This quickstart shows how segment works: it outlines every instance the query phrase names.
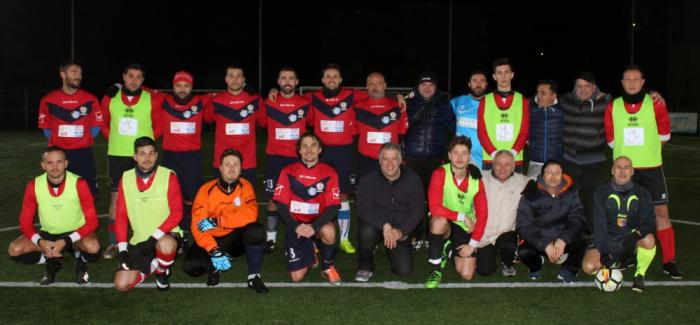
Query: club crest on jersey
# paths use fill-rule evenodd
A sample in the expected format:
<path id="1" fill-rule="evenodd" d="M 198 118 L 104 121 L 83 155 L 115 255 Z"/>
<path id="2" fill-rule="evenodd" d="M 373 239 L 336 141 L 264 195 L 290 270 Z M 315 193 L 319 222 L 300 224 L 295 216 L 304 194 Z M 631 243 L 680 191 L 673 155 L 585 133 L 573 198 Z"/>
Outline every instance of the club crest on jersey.
<path id="1" fill-rule="evenodd" d="M 341 113 L 341 108 L 337 106 L 333 108 L 333 114 L 338 115 Z"/>
<path id="2" fill-rule="evenodd" d="M 316 196 L 317 192 L 316 188 L 314 187 L 310 187 L 307 189 L 307 193 L 311 196 Z"/>
<path id="3" fill-rule="evenodd" d="M 324 190 L 325 186 L 322 182 L 320 182 L 315 185 L 317 190 L 319 191 L 317 192 L 322 192 Z"/>
<path id="4" fill-rule="evenodd" d="M 395 120 L 396 120 L 397 115 L 396 112 L 390 112 L 390 114 L 389 115 L 392 121 Z"/>
<path id="5" fill-rule="evenodd" d="M 191 108 L 191 111 L 195 114 L 197 113 L 199 108 L 198 107 L 197 105 L 193 105 Z"/>
<path id="6" fill-rule="evenodd" d="M 299 117 L 303 117 L 304 115 L 304 111 L 303 109 L 299 109 L 297 112 L 297 114 Z"/>
<path id="7" fill-rule="evenodd" d="M 190 118 L 192 114 L 191 113 L 188 109 L 187 111 L 184 111 L 183 114 L 184 118 Z"/>
<path id="8" fill-rule="evenodd" d="M 239 114 L 240 114 L 240 116 L 244 118 L 248 115 L 248 111 L 246 110 L 241 110 Z"/>
<path id="9" fill-rule="evenodd" d="M 87 107 L 83 106 L 81 106 L 79 110 L 80 110 L 80 115 L 84 115 L 82 116 L 86 115 L 87 111 Z"/>
<path id="10" fill-rule="evenodd" d="M 233 205 L 238 207 L 241 206 L 241 200 L 239 196 L 237 196 L 233 201 Z"/>
<path id="11" fill-rule="evenodd" d="M 74 119 L 78 119 L 80 116 L 80 112 L 76 111 L 72 111 L 74 112 L 71 112 L 71 117 Z"/>
<path id="12" fill-rule="evenodd" d="M 339 104 L 340 106 L 343 110 L 347 109 L 347 104 L 346 102 L 342 102 Z"/>
<path id="13" fill-rule="evenodd" d="M 283 190 L 284 186 L 280 184 L 278 184 L 274 191 L 274 195 L 277 196 L 281 195 L 281 191 Z"/>
<path id="14" fill-rule="evenodd" d="M 297 115 L 293 114 L 290 114 L 288 118 L 290 122 L 295 122 L 297 119 Z"/>
<path id="15" fill-rule="evenodd" d="M 391 120 L 389 117 L 390 116 L 383 116 L 381 120 L 383 124 L 389 124 Z"/>

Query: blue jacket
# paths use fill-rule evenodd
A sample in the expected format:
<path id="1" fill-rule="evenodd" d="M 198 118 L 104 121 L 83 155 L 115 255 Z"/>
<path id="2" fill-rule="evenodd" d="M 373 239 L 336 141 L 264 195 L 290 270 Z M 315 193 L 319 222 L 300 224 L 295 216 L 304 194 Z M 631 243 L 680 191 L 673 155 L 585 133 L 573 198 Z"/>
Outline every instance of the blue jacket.
<path id="1" fill-rule="evenodd" d="M 405 151 L 407 155 L 426 157 L 444 156 L 447 151 L 447 145 L 454 133 L 455 123 L 455 117 L 448 100 L 437 90 L 435 95 L 431 99 L 425 100 L 419 95 L 417 90 L 413 91 L 414 96 L 407 99 L 408 130 L 404 140 Z"/>
<path id="2" fill-rule="evenodd" d="M 548 107 L 542 107 L 536 103 L 536 97 L 530 100 L 529 111 L 530 116 L 529 151 L 529 155 L 530 161 L 543 163 L 550 159 L 556 159 L 561 161 L 563 157 L 563 143 L 564 113 L 555 99 L 554 104 Z"/>
<path id="3" fill-rule="evenodd" d="M 456 118 L 456 136 L 466 136 L 470 138 L 472 143 L 471 154 L 470 159 L 472 163 L 480 168 L 483 168 L 483 159 L 482 148 L 479 141 L 477 133 L 478 108 L 480 101 L 469 95 L 464 95 L 452 99 L 450 102 L 451 106 Z"/>

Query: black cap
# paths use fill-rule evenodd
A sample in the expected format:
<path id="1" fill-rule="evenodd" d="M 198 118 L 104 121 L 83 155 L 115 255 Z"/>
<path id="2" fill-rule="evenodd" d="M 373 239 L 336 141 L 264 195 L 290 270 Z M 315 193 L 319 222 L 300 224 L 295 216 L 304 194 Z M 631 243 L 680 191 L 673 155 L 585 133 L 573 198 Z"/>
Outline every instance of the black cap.
<path id="1" fill-rule="evenodd" d="M 416 84 L 419 85 L 424 82 L 430 82 L 437 86 L 438 81 L 436 77 L 433 73 L 429 71 L 424 71 L 426 72 L 421 73 L 418 78 Z"/>

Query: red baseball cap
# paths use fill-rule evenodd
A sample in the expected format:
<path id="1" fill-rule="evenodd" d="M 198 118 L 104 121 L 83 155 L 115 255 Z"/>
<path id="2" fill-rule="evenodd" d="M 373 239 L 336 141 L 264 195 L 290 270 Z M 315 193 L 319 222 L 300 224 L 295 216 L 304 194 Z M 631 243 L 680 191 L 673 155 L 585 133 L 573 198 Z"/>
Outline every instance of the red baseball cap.
<path id="1" fill-rule="evenodd" d="M 179 82 L 183 81 L 189 83 L 191 86 L 193 83 L 193 78 L 191 74 L 189 72 L 185 71 L 180 71 L 175 73 L 175 75 L 173 79 L 173 85 Z"/>

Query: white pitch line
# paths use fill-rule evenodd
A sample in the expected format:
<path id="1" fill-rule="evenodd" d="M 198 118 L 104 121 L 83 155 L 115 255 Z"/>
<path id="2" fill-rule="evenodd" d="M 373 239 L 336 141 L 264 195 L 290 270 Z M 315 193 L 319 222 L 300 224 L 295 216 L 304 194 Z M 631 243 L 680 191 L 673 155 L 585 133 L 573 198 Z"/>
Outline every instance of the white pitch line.
<path id="1" fill-rule="evenodd" d="M 687 221 L 683 220 L 671 219 L 671 222 L 675 223 L 691 225 L 698 226 L 700 226 L 700 222 Z"/>
<path id="2" fill-rule="evenodd" d="M 319 282 L 305 283 L 275 282 L 265 284 L 271 288 L 380 288 L 397 290 L 418 289 L 425 289 L 424 284 L 420 283 L 409 283 L 394 281 L 387 282 L 360 283 L 356 282 L 344 283 L 339 286 L 334 286 L 327 283 L 317 283 Z M 593 281 L 586 281 L 573 284 L 565 284 L 561 282 L 523 282 L 473 283 L 441 283 L 440 289 L 497 288 L 579 288 L 583 287 L 594 288 Z M 78 285 L 72 282 L 57 282 L 47 286 L 43 286 L 35 282 L 0 282 L 0 287 L 25 288 L 114 288 L 114 283 L 90 283 L 86 285 Z M 171 283 L 172 288 L 192 289 L 219 288 L 245 288 L 248 286 L 244 283 L 221 283 L 214 287 L 209 287 L 204 283 Z M 675 287 L 700 286 L 700 281 L 647 281 L 645 286 L 652 287 Z M 138 285 L 137 288 L 152 289 L 156 287 L 154 283 Z M 631 287 L 631 282 L 623 282 L 623 287 Z"/>

